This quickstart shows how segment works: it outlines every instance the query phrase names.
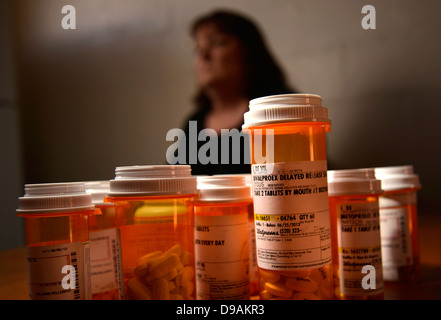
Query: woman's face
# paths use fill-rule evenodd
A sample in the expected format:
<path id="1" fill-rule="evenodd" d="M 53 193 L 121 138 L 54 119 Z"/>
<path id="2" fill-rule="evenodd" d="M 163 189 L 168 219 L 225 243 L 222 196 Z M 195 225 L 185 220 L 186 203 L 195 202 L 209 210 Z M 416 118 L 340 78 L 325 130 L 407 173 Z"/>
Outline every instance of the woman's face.
<path id="1" fill-rule="evenodd" d="M 233 85 L 242 84 L 244 77 L 244 71 L 243 52 L 241 44 L 237 38 L 227 34 L 220 32 L 214 24 L 207 24 L 199 27 L 194 34 L 195 56 L 194 64 L 197 78 L 199 85 L 206 88 L 218 85 Z"/>

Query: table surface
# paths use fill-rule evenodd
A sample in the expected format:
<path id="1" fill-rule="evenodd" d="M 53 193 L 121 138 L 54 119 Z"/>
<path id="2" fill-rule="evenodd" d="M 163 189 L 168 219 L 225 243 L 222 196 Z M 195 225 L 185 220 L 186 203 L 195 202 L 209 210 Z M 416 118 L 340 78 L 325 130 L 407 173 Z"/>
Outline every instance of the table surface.
<path id="1" fill-rule="evenodd" d="M 419 219 L 419 238 L 421 255 L 422 275 L 422 281 L 416 284 L 405 283 L 390 285 L 385 284 L 385 300 L 441 300 L 441 213 L 432 214 L 420 214 Z M 27 276 L 25 248 L 18 248 L 0 252 L 0 300 L 28 300 Z"/>

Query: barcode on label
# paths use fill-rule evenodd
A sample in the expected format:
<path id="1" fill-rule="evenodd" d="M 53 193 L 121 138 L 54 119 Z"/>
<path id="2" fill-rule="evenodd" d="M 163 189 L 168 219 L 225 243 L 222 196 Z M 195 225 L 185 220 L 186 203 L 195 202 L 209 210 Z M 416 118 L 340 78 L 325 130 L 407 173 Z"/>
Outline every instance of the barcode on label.
<path id="1" fill-rule="evenodd" d="M 75 269 L 75 280 L 74 299 L 76 300 L 80 299 L 80 292 L 79 283 L 80 279 L 79 278 L 78 267 L 77 263 L 78 263 L 77 259 L 77 255 L 76 251 L 72 251 L 74 252 L 71 252 L 71 264 Z"/>

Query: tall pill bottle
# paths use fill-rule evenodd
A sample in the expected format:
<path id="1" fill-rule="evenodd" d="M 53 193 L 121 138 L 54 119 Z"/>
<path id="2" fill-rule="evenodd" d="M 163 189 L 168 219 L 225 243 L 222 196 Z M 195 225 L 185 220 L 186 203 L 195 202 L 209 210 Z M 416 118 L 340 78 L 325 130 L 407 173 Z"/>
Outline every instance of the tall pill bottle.
<path id="1" fill-rule="evenodd" d="M 417 202 L 417 193 L 421 186 L 418 175 L 414 173 L 414 169 L 412 165 L 407 165 L 403 166 L 395 166 L 375 168 L 376 177 L 382 181 L 382 185 L 385 192 L 380 198 L 380 217 L 381 227 L 384 281 L 392 283 L 395 282 L 417 282 L 421 280 L 421 272 L 419 246 Z"/>
<path id="2" fill-rule="evenodd" d="M 246 300 L 250 298 L 249 249 L 249 206 L 252 202 L 250 195 L 250 189 L 242 175 L 220 175 L 218 176 L 204 176 L 198 177 L 198 189 L 201 195 L 195 204 L 195 252 L 197 300 Z"/>
<path id="3" fill-rule="evenodd" d="M 91 299 L 90 290 L 90 275 L 89 271 L 90 265 L 88 217 L 93 214 L 95 209 L 90 196 L 85 191 L 84 183 L 78 182 L 62 183 L 25 184 L 25 195 L 19 198 L 19 207 L 16 211 L 18 216 L 23 217 L 25 226 L 27 267 L 28 273 L 29 296 L 30 300 L 87 300 Z"/>
<path id="4" fill-rule="evenodd" d="M 122 262 L 120 240 L 119 230 L 116 226 L 115 204 L 103 201 L 108 194 L 110 187 L 110 183 L 107 179 L 103 181 L 85 181 L 86 193 L 90 194 L 96 209 L 95 214 L 89 217 L 90 258 L 91 288 L 92 296 L 92 300 L 124 300 L 124 293 L 122 273 Z"/>
<path id="5" fill-rule="evenodd" d="M 322 106 L 321 96 L 309 94 L 289 94 L 258 98 L 250 101 L 249 110 L 244 116 L 244 132 L 249 133 L 252 164 L 253 197 L 257 255 L 259 274 L 260 299 L 291 299 L 296 300 L 329 299 L 333 298 L 331 241 L 327 178 L 326 133 L 330 131 L 330 121 L 327 114 L 327 108 Z"/>
<path id="6" fill-rule="evenodd" d="M 194 201 L 198 194 L 196 177 L 191 175 L 191 167 L 186 165 L 154 165 L 150 166 L 135 166 L 117 167 L 115 171 L 115 179 L 110 180 L 110 191 L 106 201 L 114 203 L 117 223 L 120 232 L 121 242 L 123 273 L 126 298 L 132 300 L 166 300 L 195 299 L 194 240 Z"/>
<path id="7" fill-rule="evenodd" d="M 383 192 L 381 188 L 381 181 L 375 178 L 375 171 L 371 169 L 352 169 L 328 171 L 329 200 L 331 217 L 334 275 L 334 298 L 341 300 L 384 300 L 384 289 L 382 273 L 379 197 Z"/>

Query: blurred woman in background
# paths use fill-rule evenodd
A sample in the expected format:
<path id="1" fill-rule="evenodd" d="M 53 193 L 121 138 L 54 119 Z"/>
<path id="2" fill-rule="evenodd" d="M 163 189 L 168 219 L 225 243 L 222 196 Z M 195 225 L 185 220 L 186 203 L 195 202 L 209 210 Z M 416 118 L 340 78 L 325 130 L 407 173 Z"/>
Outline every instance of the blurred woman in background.
<path id="1" fill-rule="evenodd" d="M 191 152 L 188 140 L 196 136 L 189 134 L 189 126 L 197 124 L 197 135 L 201 130 L 209 128 L 218 134 L 211 139 L 217 139 L 217 163 L 200 163 L 199 156 L 196 164 L 192 164 L 192 173 L 196 175 L 205 174 L 251 173 L 250 163 L 245 161 L 244 152 L 250 153 L 241 143 L 241 159 L 239 164 L 232 164 L 232 153 L 240 150 L 233 149 L 230 141 L 228 164 L 221 164 L 221 129 L 236 129 L 240 131 L 244 119 L 243 114 L 248 111 L 248 104 L 251 99 L 269 95 L 290 93 L 294 93 L 287 83 L 284 74 L 269 50 L 260 31 L 251 20 L 240 14 L 228 11 L 216 11 L 199 18 L 193 23 L 190 30 L 194 45 L 194 65 L 198 87 L 198 92 L 195 98 L 196 111 L 187 120 L 185 131 L 187 139 L 187 161 Z M 197 141 L 197 151 L 207 141 Z"/>

